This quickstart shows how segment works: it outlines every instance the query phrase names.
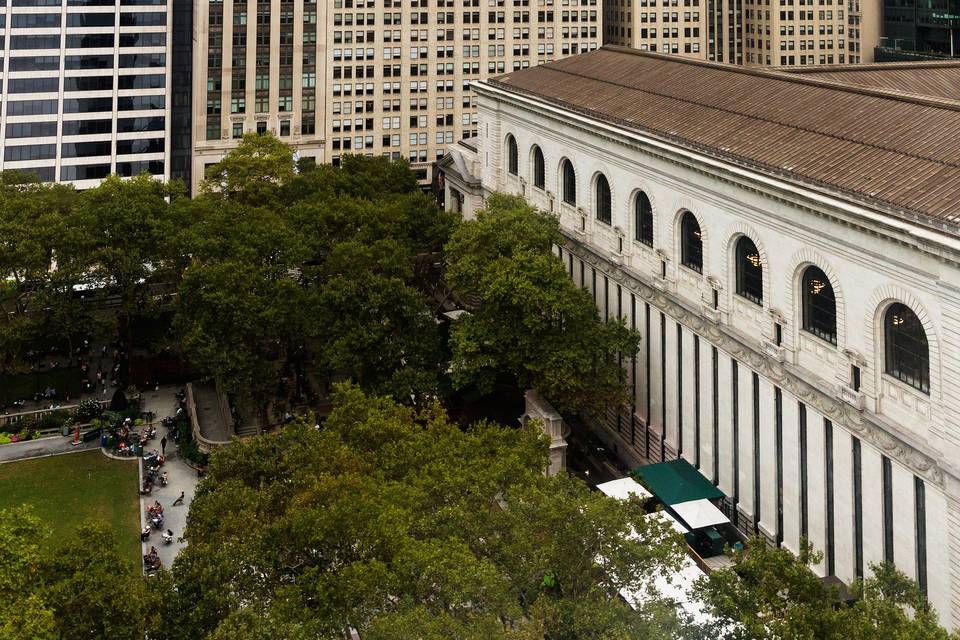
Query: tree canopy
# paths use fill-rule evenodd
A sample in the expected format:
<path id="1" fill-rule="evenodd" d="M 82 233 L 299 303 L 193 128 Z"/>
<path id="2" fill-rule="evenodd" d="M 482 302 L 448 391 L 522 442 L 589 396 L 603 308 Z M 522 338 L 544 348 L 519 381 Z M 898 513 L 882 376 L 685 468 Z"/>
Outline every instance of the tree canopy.
<path id="1" fill-rule="evenodd" d="M 886 564 L 871 564 L 869 577 L 853 585 L 852 594 L 856 599 L 851 605 L 840 605 L 837 589 L 826 584 L 809 569 L 822 560 L 822 555 L 805 543 L 798 558 L 787 549 L 768 546 L 762 539 L 756 538 L 745 549 L 734 552 L 734 566 L 713 572 L 698 585 L 698 594 L 718 618 L 710 636 L 728 640 L 775 640 L 786 638 L 829 640 L 947 640 L 951 637 L 938 623 L 937 615 L 916 584 L 893 566 Z"/>
<path id="2" fill-rule="evenodd" d="M 356 387 L 341 386 L 335 399 L 335 410 L 320 430 L 298 422 L 277 433 L 231 444 L 213 455 L 207 477 L 197 490 L 185 535 L 189 544 L 174 565 L 173 577 L 179 599 L 171 605 L 171 629 L 182 629 L 180 637 L 342 638 L 350 627 L 366 638 L 450 637 L 451 633 L 477 638 L 661 638 L 680 627 L 675 615 L 665 616 L 662 608 L 634 611 L 616 596 L 622 586 L 639 586 L 680 561 L 680 543 L 659 522 L 644 518 L 641 503 L 617 501 L 591 491 L 577 479 L 543 476 L 548 444 L 536 429 L 514 429 L 481 422 L 466 430 L 450 422 L 438 404 L 409 409 L 386 397 L 369 396 Z"/>
<path id="3" fill-rule="evenodd" d="M 0 509 L 0 640 L 63 640 L 81 638 L 120 640 L 142 640 L 149 629 L 157 627 L 160 591 L 151 587 L 129 561 L 117 553 L 117 543 L 107 525 L 91 523 L 81 525 L 65 542 L 46 552 L 41 544 L 51 533 L 27 507 L 9 510 Z"/>
<path id="4" fill-rule="evenodd" d="M 621 319 L 600 320 L 595 302 L 588 292 L 575 286 L 551 250 L 561 242 L 557 219 L 531 207 L 521 197 L 493 194 L 475 219 L 457 226 L 446 248 L 448 279 L 456 292 L 477 301 L 474 308 L 454 324 L 451 339 L 453 381 L 460 386 L 472 383 L 487 392 L 502 375 L 515 379 L 522 388 L 536 387 L 562 412 L 597 412 L 626 400 L 626 386 L 619 356 L 630 357 L 638 350 L 639 334 L 626 328 Z"/>

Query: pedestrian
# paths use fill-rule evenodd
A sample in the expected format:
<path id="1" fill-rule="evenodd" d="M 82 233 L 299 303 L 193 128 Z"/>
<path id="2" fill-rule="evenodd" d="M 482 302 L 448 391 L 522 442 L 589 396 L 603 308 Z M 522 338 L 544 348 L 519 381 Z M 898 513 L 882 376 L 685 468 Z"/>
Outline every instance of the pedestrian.
<path id="1" fill-rule="evenodd" d="M 161 441 L 161 454 L 165 456 L 165 447 L 167 443 L 167 438 L 164 436 Z"/>
<path id="2" fill-rule="evenodd" d="M 185 497 L 185 493 L 183 490 L 180 495 L 172 504 L 172 506 L 177 506 L 182 505 Z"/>

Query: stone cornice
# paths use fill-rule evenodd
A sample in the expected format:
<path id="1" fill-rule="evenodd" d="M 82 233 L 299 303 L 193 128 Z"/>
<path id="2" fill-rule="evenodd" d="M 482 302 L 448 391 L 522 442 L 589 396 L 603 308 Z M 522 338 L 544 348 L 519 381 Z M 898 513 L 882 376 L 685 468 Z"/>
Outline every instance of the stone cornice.
<path id="1" fill-rule="evenodd" d="M 722 349 L 832 421 L 878 449 L 885 455 L 898 461 L 918 476 L 939 487 L 944 487 L 944 471 L 935 456 L 908 442 L 878 416 L 866 411 L 861 411 L 833 395 L 830 390 L 794 365 L 780 362 L 770 357 L 729 328 L 704 317 L 694 305 L 654 286 L 646 278 L 622 266 L 611 263 L 595 248 L 561 228 L 566 248 L 578 254 L 581 258 L 662 311 Z"/>
<path id="2" fill-rule="evenodd" d="M 847 194 L 832 191 L 820 185 L 796 184 L 783 177 L 770 178 L 775 182 L 782 183 L 779 187 L 761 179 L 761 173 L 723 162 L 709 164 L 694 149 L 686 149 L 671 141 L 663 142 L 659 147 L 639 140 L 627 130 L 547 101 L 537 96 L 519 93 L 512 89 L 486 83 L 474 84 L 479 93 L 491 93 L 498 102 L 496 109 L 504 120 L 503 103 L 537 116 L 560 120 L 551 110 L 567 113 L 570 117 L 561 120 L 564 125 L 572 127 L 600 141 L 637 148 L 661 161 L 693 171 L 706 177 L 732 185 L 772 201 L 800 208 L 813 215 L 825 217 L 844 225 L 870 235 L 884 238 L 926 253 L 951 264 L 960 265 L 960 241 L 952 231 L 942 229 L 938 224 L 924 225 L 921 221 L 897 216 L 878 204 L 873 210 L 864 202 L 853 201 Z M 817 193 L 831 204 L 816 201 L 809 195 Z M 857 209 L 858 213 L 853 213 L 849 208 Z M 604 129 L 596 125 L 607 124 Z"/>

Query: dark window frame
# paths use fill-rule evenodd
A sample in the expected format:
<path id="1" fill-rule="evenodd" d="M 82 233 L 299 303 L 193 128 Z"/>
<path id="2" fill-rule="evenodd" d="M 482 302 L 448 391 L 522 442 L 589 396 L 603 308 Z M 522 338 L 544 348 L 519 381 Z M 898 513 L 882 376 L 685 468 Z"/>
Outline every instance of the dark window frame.
<path id="1" fill-rule="evenodd" d="M 539 146 L 533 146 L 533 181 L 534 187 L 542 190 L 545 189 L 545 160 L 542 151 Z"/>
<path id="2" fill-rule="evenodd" d="M 930 373 L 929 346 L 925 330 L 917 314 L 903 303 L 897 302 L 890 305 L 884 313 L 884 348 L 885 356 L 884 373 L 925 394 L 930 394 Z"/>
<path id="3" fill-rule="evenodd" d="M 653 246 L 653 214 L 652 205 L 647 194 L 643 191 L 639 191 L 634 198 L 634 240 L 651 247 Z"/>
<path id="4" fill-rule="evenodd" d="M 802 328 L 807 332 L 833 345 L 837 345 L 837 321 L 836 300 L 834 290 L 829 278 L 823 270 L 815 265 L 810 265 L 805 268 L 801 277 L 802 319 Z"/>
<path id="5" fill-rule="evenodd" d="M 763 306 L 763 263 L 758 248 L 749 236 L 743 235 L 737 241 L 735 249 L 735 256 L 736 284 L 735 291 L 737 295 L 759 306 Z"/>
<path id="6" fill-rule="evenodd" d="M 696 217 L 691 211 L 686 211 L 683 215 L 680 222 L 681 248 L 681 265 L 702 274 L 703 270 L 703 255 L 702 230 Z"/>
<path id="7" fill-rule="evenodd" d="M 519 152 L 517 143 L 515 138 L 512 134 L 508 134 L 507 139 L 508 173 L 517 177 L 519 173 Z"/>
<path id="8" fill-rule="evenodd" d="M 597 177 L 594 188 L 595 204 L 595 216 L 598 221 L 608 225 L 612 225 L 612 196 L 609 182 L 605 176 L 601 173 Z"/>
<path id="9" fill-rule="evenodd" d="M 572 162 L 568 159 L 564 159 L 561 164 L 561 178 L 562 198 L 563 202 L 572 206 L 576 206 L 577 202 L 576 170 L 574 168 Z"/>

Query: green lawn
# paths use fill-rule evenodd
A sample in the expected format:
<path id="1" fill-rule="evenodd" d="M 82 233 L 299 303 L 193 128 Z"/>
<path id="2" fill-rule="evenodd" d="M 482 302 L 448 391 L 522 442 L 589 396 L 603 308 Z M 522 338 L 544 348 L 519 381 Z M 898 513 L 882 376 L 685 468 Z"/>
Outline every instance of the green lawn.
<path id="1" fill-rule="evenodd" d="M 98 449 L 38 459 L 0 464 L 0 508 L 19 506 L 25 503 L 32 505 L 36 514 L 54 531 L 47 545 L 54 548 L 66 536 L 74 535 L 75 526 L 88 519 L 109 523 L 116 532 L 121 552 L 139 565 L 141 557 L 139 537 L 139 502 L 137 462 L 108 459 Z"/>

